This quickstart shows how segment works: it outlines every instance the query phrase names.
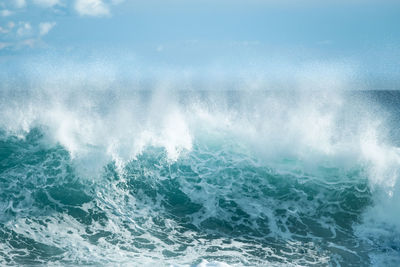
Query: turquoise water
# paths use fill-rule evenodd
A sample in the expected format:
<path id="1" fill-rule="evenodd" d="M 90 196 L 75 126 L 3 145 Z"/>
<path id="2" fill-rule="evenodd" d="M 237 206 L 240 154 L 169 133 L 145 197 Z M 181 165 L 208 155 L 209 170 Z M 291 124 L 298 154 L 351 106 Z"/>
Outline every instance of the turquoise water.
<path id="1" fill-rule="evenodd" d="M 143 93 L 138 94 L 101 92 L 77 97 L 73 94 L 54 97 L 25 95 L 22 99 L 18 94 L 3 102 L 0 142 L 0 264 L 5 265 L 112 265 L 211 266 L 348 266 L 397 266 L 400 262 L 400 244 L 397 170 L 400 165 L 393 130 L 386 127 L 393 123 L 394 113 L 366 97 L 319 93 L 274 94 L 268 93 L 180 93 L 172 97 L 167 94 Z M 378 118 L 386 118 L 386 124 Z"/>

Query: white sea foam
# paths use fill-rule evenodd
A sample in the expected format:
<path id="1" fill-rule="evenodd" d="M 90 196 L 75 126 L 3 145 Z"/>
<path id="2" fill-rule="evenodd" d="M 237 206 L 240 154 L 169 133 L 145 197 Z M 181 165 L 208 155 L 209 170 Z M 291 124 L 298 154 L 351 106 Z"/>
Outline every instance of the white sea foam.
<path id="1" fill-rule="evenodd" d="M 29 88 L 19 94 L 11 91 L 4 91 L 7 97 L 1 97 L 0 126 L 7 134 L 23 137 L 33 128 L 41 128 L 46 137 L 47 145 L 59 144 L 67 150 L 80 175 L 95 180 L 108 162 L 113 161 L 121 173 L 127 164 L 135 160 L 148 147 L 164 148 L 171 163 L 184 156 L 201 140 L 208 146 L 221 146 L 229 144 L 229 149 L 248 154 L 277 171 L 318 177 L 319 168 L 334 168 L 344 171 L 362 168 L 374 193 L 374 205 L 365 212 L 363 225 L 357 227 L 357 232 L 362 238 L 372 239 L 387 235 L 393 230 L 396 237 L 400 232 L 400 191 L 399 183 L 400 151 L 388 138 L 384 110 L 378 104 L 359 96 L 343 92 L 323 91 L 287 91 L 283 92 L 237 91 L 170 91 L 169 86 L 152 91 L 132 91 L 113 89 L 91 90 L 65 90 Z M 71 249 L 69 257 L 84 258 L 80 248 L 84 247 L 99 259 L 113 258 L 118 263 L 119 253 L 105 243 L 95 247 L 79 237 L 84 231 L 74 219 L 67 216 L 63 218 L 64 226 L 52 221 L 46 229 L 32 234 L 38 242 L 49 242 L 44 235 L 53 234 L 53 242 L 62 242 Z M 203 203 L 208 217 L 215 211 L 216 200 L 212 196 L 219 193 L 211 186 L 203 186 L 207 192 L 191 195 L 192 200 Z M 255 216 L 275 216 L 266 207 L 241 199 L 237 202 L 245 207 Z M 108 224 L 109 230 L 99 225 L 97 230 L 119 232 L 118 222 L 113 229 L 113 224 Z M 153 240 L 160 247 L 152 256 L 162 258 L 163 244 Z M 225 266 L 224 263 L 204 262 L 198 266 Z M 16 226 L 25 222 L 21 220 L 11 228 L 19 234 L 23 232 Z M 137 257 L 138 253 L 124 254 L 129 259 Z M 188 187 L 183 189 L 189 195 L 195 189 Z M 117 207 L 121 204 L 111 199 L 106 200 Z M 275 224 L 274 231 L 286 235 Z M 290 202 L 284 209 L 294 209 Z M 201 253 L 197 252 L 196 256 L 186 261 L 195 260 Z M 121 236 L 130 235 L 125 231 Z M 70 228 L 73 234 L 67 234 Z M 107 246 L 107 252 L 101 252 Z M 206 219 L 198 217 L 199 221 Z"/>

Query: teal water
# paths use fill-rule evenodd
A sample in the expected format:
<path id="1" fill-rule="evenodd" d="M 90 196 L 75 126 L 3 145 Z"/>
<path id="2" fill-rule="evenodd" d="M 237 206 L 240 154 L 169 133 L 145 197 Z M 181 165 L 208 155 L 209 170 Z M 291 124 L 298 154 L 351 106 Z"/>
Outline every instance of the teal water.
<path id="1" fill-rule="evenodd" d="M 188 123 L 191 119 L 185 114 L 184 124 L 181 120 L 182 109 L 168 109 L 173 119 L 158 120 L 157 127 L 146 125 L 146 129 L 166 128 L 160 133 L 138 137 L 126 129 L 117 136 L 119 141 L 105 150 L 113 157 L 105 157 L 102 146 L 108 139 L 103 136 L 115 135 L 114 128 L 94 135 L 100 144 L 90 137 L 92 128 L 76 127 L 76 121 L 63 117 L 69 128 L 78 129 L 69 136 L 63 126 L 52 125 L 37 115 L 28 130 L 2 129 L 0 142 L 0 265 L 100 265 L 223 266 L 227 264 L 234 266 L 383 266 L 397 266 L 400 262 L 400 235 L 396 227 L 396 217 L 382 217 L 382 213 L 396 213 L 397 183 L 386 185 L 399 165 L 393 147 L 361 138 L 346 120 L 354 124 L 351 118 L 336 117 L 335 122 L 341 121 L 340 133 L 324 138 L 324 129 L 332 130 L 329 113 L 317 106 L 298 122 L 294 118 L 300 114 L 297 107 L 290 120 L 275 125 L 267 115 L 260 120 L 269 127 L 257 126 L 243 138 L 238 129 L 255 125 L 255 114 L 249 125 L 237 124 L 238 115 L 229 113 L 230 119 L 222 129 L 221 113 L 214 112 L 212 118 L 200 111 L 195 124 Z M 289 105 L 280 98 L 274 98 L 276 106 L 253 106 L 256 115 L 271 109 L 281 119 L 280 107 Z M 92 105 L 89 110 L 100 117 L 91 116 L 93 124 L 118 113 L 95 109 L 98 105 Z M 367 144 L 350 146 L 348 130 Z M 127 140 L 152 140 L 128 153 L 125 148 L 138 144 Z M 323 128 L 300 134 L 303 128 L 316 124 L 322 124 Z M 277 134 L 271 126 L 285 128 Z M 128 118 L 119 112 L 118 120 Z M 219 118 L 216 127 L 211 119 Z M 377 158 L 380 148 L 384 156 Z M 306 122 L 314 115 L 311 125 Z M 289 134 L 295 134 L 296 138 L 288 138 Z"/>

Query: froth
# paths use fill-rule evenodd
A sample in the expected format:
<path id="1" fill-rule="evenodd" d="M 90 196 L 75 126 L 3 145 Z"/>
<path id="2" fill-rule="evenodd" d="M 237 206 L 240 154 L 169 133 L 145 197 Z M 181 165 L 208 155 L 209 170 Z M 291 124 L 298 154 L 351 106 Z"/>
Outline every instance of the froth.
<path id="1" fill-rule="evenodd" d="M 347 171 L 361 166 L 369 180 L 371 187 L 384 194 L 376 193 L 376 204 L 366 216 L 365 221 L 371 213 L 380 214 L 376 220 L 399 228 L 399 201 L 398 169 L 400 162 L 399 149 L 391 144 L 386 136 L 387 128 L 384 118 L 384 111 L 374 102 L 355 94 L 327 91 L 286 91 L 282 92 L 238 91 L 171 91 L 161 89 L 151 91 L 130 91 L 114 89 L 97 91 L 89 90 L 73 90 L 63 91 L 35 89 L 16 94 L 12 92 L 3 92 L 7 97 L 1 97 L 1 114 L 0 125 L 8 134 L 22 136 L 34 128 L 41 128 L 46 136 L 47 144 L 58 144 L 68 150 L 72 159 L 83 176 L 94 178 L 108 162 L 114 162 L 122 172 L 125 164 L 135 159 L 149 146 L 164 148 L 170 161 L 174 161 L 194 147 L 200 140 L 211 146 L 226 139 L 233 140 L 237 147 L 229 148 L 245 151 L 278 170 L 308 173 L 318 173 L 320 167 L 341 169 Z M 289 160 L 291 170 L 287 170 L 285 164 Z"/>

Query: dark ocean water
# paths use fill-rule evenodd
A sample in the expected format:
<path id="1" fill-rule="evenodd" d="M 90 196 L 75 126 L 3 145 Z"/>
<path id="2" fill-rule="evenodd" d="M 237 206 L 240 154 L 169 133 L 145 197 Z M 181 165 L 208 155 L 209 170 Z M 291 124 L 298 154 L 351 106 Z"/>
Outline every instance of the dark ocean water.
<path id="1" fill-rule="evenodd" d="M 0 265 L 81 265 L 227 266 L 400 266 L 400 197 L 399 174 L 400 160 L 399 139 L 400 93 L 392 91 L 340 92 L 287 91 L 283 92 L 222 91 L 217 92 L 120 91 L 115 90 L 53 91 L 2 91 L 0 102 Z"/>

